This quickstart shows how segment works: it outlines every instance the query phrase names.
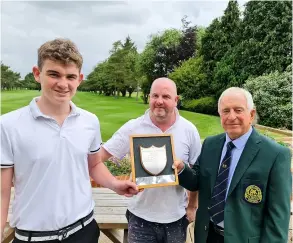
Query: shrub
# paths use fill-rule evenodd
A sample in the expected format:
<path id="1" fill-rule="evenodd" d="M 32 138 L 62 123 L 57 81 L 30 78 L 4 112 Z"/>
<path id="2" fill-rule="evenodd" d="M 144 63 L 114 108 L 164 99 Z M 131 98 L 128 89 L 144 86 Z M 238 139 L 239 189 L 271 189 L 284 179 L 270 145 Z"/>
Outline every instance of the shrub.
<path id="1" fill-rule="evenodd" d="M 187 99 L 197 99 L 201 97 L 209 96 L 210 84 L 206 78 L 206 76 L 202 70 L 203 61 L 201 57 L 193 57 L 184 62 L 171 73 L 167 76 L 171 79 L 176 83 L 178 93 Z"/>
<path id="2" fill-rule="evenodd" d="M 260 124 L 277 128 L 284 128 L 292 130 L 292 94 L 291 77 L 291 73 L 290 68 L 287 68 L 286 72 L 278 73 L 280 72 L 275 72 L 270 74 L 248 79 L 244 87 L 252 93 L 256 107 L 259 117 L 259 122 Z"/>
<path id="3" fill-rule="evenodd" d="M 191 111 L 199 113 L 214 115 L 216 115 L 218 114 L 217 109 L 217 100 L 213 97 L 202 97 L 204 98 L 189 100 L 183 100 L 182 105 L 185 110 Z"/>
<path id="4" fill-rule="evenodd" d="M 129 175 L 131 172 L 131 164 L 129 155 L 127 155 L 120 159 L 113 157 L 106 161 L 105 164 L 111 173 L 115 176 L 125 175 Z"/>

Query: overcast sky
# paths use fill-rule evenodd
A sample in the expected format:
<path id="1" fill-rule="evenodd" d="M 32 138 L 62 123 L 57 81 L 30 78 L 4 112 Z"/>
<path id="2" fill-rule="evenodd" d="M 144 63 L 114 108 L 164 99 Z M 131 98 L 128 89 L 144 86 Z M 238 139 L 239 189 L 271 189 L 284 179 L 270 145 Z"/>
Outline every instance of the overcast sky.
<path id="1" fill-rule="evenodd" d="M 224 10 L 227 6 L 228 1 L 156 1 L 136 1 L 90 1 L 90 2 L 78 1 L 2 1 L 1 10 L 1 59 L 4 64 L 8 65 L 15 71 L 21 73 L 22 77 L 31 72 L 32 66 L 36 64 L 37 60 L 37 50 L 41 44 L 57 37 L 64 37 L 69 38 L 76 43 L 84 58 L 84 65 L 82 70 L 85 75 L 89 74 L 97 63 L 108 57 L 113 42 L 119 40 L 123 40 L 129 35 L 134 41 L 140 53 L 149 39 L 149 35 L 162 31 L 167 28 L 181 28 L 181 19 L 184 15 L 188 15 L 188 20 L 197 25 L 202 26 L 208 26 L 214 18 L 222 16 Z M 246 1 L 244 0 L 239 1 L 240 8 Z"/>

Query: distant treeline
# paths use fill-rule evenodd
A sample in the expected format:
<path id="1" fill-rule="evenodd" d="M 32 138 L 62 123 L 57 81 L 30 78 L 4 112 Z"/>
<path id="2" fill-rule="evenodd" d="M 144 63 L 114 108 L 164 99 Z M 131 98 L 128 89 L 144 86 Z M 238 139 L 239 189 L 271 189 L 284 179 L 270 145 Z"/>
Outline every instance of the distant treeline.
<path id="1" fill-rule="evenodd" d="M 182 101 L 183 108 L 202 113 L 217 114 L 217 100 L 221 92 L 225 89 L 232 86 L 245 87 L 255 96 L 257 106 L 261 124 L 292 129 L 292 103 L 291 98 L 292 94 L 291 79 L 292 67 L 292 6 L 290 1 L 248 1 L 242 14 L 236 1 L 229 1 L 222 17 L 214 19 L 210 25 L 206 28 L 194 25 L 188 21 L 188 17 L 184 16 L 182 20 L 182 27 L 178 29 L 168 29 L 151 35 L 143 51 L 139 54 L 136 47 L 130 36 L 114 42 L 107 59 L 97 64 L 78 89 L 85 91 L 93 91 L 107 96 L 120 94 L 124 96 L 128 93 L 130 94 L 138 88 L 142 91 L 142 100 L 147 103 L 150 87 L 153 80 L 159 77 L 168 77 L 176 82 Z M 3 87 L 4 78 L 2 74 L 2 88 L 10 89 L 15 87 L 39 88 L 33 81 L 32 75 L 28 74 L 24 81 L 19 81 L 19 74 L 14 73 L 8 69 L 10 78 L 6 79 Z"/>

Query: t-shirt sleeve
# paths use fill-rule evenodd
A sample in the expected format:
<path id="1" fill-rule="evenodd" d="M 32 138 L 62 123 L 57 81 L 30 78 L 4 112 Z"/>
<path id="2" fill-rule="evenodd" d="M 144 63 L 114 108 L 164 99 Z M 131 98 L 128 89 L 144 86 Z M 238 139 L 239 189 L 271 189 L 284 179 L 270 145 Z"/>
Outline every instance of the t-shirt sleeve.
<path id="1" fill-rule="evenodd" d="M 96 117 L 94 125 L 95 133 L 95 135 L 92 142 L 89 150 L 89 154 L 97 153 L 99 151 L 102 144 L 102 140 L 101 136 L 100 125 L 98 118 Z"/>
<path id="2" fill-rule="evenodd" d="M 117 131 L 113 134 L 113 135 L 103 146 L 104 149 L 116 158 L 121 159 L 127 154 L 129 153 L 130 149 L 130 135 L 133 128 L 133 123 L 134 122 L 130 121 L 125 124 Z"/>
<path id="3" fill-rule="evenodd" d="M 9 133 L 8 131 L 4 126 L 2 120 L 1 121 L 1 168 L 9 168 L 14 166 L 14 161 L 13 150 L 12 146 L 11 137 L 9 137 Z"/>
<path id="4" fill-rule="evenodd" d="M 200 155 L 201 149 L 202 144 L 201 143 L 200 136 L 196 127 L 193 127 L 192 131 L 191 129 L 190 140 L 190 146 L 189 159 L 188 163 L 191 165 L 194 165 L 196 162 L 199 155 Z"/>

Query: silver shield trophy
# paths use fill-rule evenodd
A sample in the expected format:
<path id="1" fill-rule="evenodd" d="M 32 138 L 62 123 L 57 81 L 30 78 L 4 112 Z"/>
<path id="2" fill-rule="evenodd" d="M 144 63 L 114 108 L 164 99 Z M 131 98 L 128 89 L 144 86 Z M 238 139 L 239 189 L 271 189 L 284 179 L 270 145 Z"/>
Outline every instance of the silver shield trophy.
<path id="1" fill-rule="evenodd" d="M 147 148 L 140 146 L 141 162 L 143 167 L 146 172 L 150 174 L 155 176 L 160 174 L 165 168 L 167 164 L 167 162 L 166 145 L 165 145 L 161 147 L 157 147 L 152 145 L 151 147 Z"/>

